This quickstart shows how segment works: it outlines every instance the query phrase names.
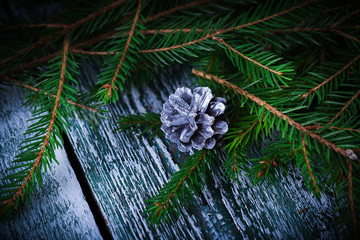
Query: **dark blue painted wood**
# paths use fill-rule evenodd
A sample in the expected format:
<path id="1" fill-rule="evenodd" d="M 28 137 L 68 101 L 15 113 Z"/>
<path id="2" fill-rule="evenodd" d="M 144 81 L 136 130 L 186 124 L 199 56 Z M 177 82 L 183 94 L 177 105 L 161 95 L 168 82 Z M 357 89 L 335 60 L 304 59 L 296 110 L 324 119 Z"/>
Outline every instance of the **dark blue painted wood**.
<path id="1" fill-rule="evenodd" d="M 20 212 L 19 210 L 9 222 L 0 222 L 0 239 L 102 239 L 100 234 L 88 205 L 85 200 L 81 189 L 64 150 L 56 150 L 56 155 L 59 165 L 54 164 L 51 171 L 43 174 L 43 187 L 34 191 L 30 201 L 30 205 L 26 205 Z M 31 118 L 31 112 L 22 105 L 24 101 L 20 89 L 15 87 L 8 87 L 9 92 L 0 91 L 0 178 L 4 177 L 8 171 L 7 169 L 12 166 L 11 162 L 15 156 L 20 143 L 23 139 L 23 134 L 29 124 L 28 120 Z"/>

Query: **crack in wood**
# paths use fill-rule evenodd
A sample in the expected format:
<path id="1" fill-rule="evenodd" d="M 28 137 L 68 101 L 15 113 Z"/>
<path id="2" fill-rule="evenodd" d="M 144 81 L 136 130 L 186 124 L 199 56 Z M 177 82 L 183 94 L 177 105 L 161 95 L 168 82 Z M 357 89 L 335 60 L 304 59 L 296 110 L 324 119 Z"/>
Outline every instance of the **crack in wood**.
<path id="1" fill-rule="evenodd" d="M 71 143 L 66 133 L 61 133 L 64 141 L 64 148 L 68 157 L 71 167 L 72 167 L 86 200 L 93 215 L 97 226 L 103 239 L 107 239 L 112 240 L 114 239 L 108 225 L 109 224 L 107 220 L 104 216 L 102 212 L 94 194 L 84 171 L 79 160 Z"/>

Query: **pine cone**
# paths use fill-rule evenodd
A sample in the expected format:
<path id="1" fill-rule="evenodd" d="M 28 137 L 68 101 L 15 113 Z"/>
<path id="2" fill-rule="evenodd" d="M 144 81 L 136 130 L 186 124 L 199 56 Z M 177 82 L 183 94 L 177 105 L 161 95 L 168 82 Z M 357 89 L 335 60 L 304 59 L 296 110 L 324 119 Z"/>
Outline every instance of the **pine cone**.
<path id="1" fill-rule="evenodd" d="M 193 94 L 189 88 L 183 87 L 177 89 L 175 93 L 170 95 L 169 100 L 164 103 L 161 118 L 162 124 L 161 128 L 165 133 L 166 138 L 178 145 L 178 149 L 183 152 L 188 152 L 192 147 L 198 150 L 204 149 L 212 149 L 215 145 L 217 140 L 228 131 L 228 125 L 226 120 L 221 120 L 221 116 L 225 110 L 225 99 L 218 97 L 214 98 L 209 87 L 199 87 L 195 88 Z"/>

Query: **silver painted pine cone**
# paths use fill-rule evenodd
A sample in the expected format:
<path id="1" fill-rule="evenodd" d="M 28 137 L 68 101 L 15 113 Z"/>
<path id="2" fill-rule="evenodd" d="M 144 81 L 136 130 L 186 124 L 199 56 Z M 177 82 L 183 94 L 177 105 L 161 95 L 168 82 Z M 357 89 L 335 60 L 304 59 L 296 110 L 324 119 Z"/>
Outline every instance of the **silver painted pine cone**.
<path id="1" fill-rule="evenodd" d="M 161 128 L 165 133 L 166 138 L 175 143 L 177 143 L 178 149 L 183 152 L 188 152 L 192 147 L 197 150 L 206 149 L 212 149 L 215 145 L 217 140 L 228 131 L 228 123 L 224 120 L 220 119 L 225 110 L 225 99 L 218 97 L 214 98 L 209 87 L 198 87 L 193 90 L 193 94 L 189 88 L 183 87 L 177 89 L 175 93 L 170 95 L 168 100 L 164 103 L 161 118 L 162 124 Z"/>

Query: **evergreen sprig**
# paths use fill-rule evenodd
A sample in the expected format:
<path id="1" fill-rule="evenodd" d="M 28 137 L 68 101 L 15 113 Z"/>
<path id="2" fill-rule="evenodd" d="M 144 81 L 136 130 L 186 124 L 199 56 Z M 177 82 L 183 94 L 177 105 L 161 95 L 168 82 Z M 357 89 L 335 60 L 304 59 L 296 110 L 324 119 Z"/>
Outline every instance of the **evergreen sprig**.
<path id="1" fill-rule="evenodd" d="M 339 199 L 341 218 L 352 222 L 352 232 L 356 239 L 360 206 L 359 193 L 359 171 L 358 158 L 360 151 L 359 83 L 360 71 L 359 4 L 352 2 L 344 4 L 337 1 L 312 0 L 308 1 L 238 1 L 234 0 L 154 1 L 145 0 L 139 1 L 120 0 L 115 2 L 107 1 L 99 3 L 83 2 L 72 8 L 67 8 L 68 1 L 60 3 L 65 8 L 46 20 L 35 17 L 31 21 L 23 19 L 5 19 L 0 29 L 0 84 L 12 83 L 28 90 L 27 104 L 34 109 L 34 122 L 27 131 L 28 135 L 15 162 L 14 173 L 8 176 L 9 181 L 2 188 L 1 199 L 4 212 L 7 217 L 20 205 L 21 199 L 27 200 L 30 193 L 35 187 L 35 177 L 41 182 L 41 167 L 50 167 L 54 147 L 62 144 L 60 132 L 67 129 L 67 118 L 72 117 L 74 110 L 93 121 L 94 117 L 106 113 L 99 108 L 104 104 L 116 102 L 126 87 L 137 81 L 139 76 L 150 83 L 159 70 L 174 63 L 180 64 L 191 63 L 199 85 L 210 87 L 215 95 L 227 98 L 226 117 L 230 120 L 229 131 L 214 150 L 199 151 L 188 157 L 173 178 L 150 200 L 146 211 L 149 221 L 155 224 L 170 216 L 181 214 L 181 207 L 192 194 L 199 191 L 205 180 L 205 173 L 212 168 L 212 161 L 219 158 L 224 160 L 224 172 L 228 179 L 237 180 L 240 172 L 244 171 L 250 175 L 255 183 L 275 180 L 279 175 L 295 168 L 301 169 L 306 186 L 317 196 L 326 191 L 335 191 Z M 137 131 L 141 129 L 140 135 L 151 131 L 153 137 L 159 136 L 161 124 L 159 114 L 148 113 L 119 117 L 117 131 Z M 95 59 L 102 68 L 93 92 L 85 93 L 77 91 L 76 66 L 73 52 L 77 58 Z M 246 149 L 270 137 L 274 139 L 263 149 L 261 158 L 251 158 Z M 65 53 L 67 61 L 63 82 L 60 87 L 64 51 L 63 38 L 68 39 Z"/>
<path id="2" fill-rule="evenodd" d="M 161 219 L 167 218 L 171 215 L 178 215 L 181 210 L 179 207 L 179 202 L 186 204 L 186 202 L 190 202 L 188 198 L 197 193 L 202 185 L 203 186 L 207 169 L 206 161 L 211 161 L 211 156 L 212 154 L 210 150 L 201 150 L 188 157 L 180 167 L 180 170 L 174 174 L 171 180 L 164 186 L 156 196 L 148 200 L 150 204 L 145 213 L 149 213 L 148 220 L 154 224 L 159 224 Z"/>
<path id="3" fill-rule="evenodd" d="M 35 187 L 35 178 L 41 188 L 42 182 L 41 168 L 43 167 L 46 172 L 53 160 L 56 161 L 54 153 L 55 148 L 61 147 L 62 138 L 61 133 L 63 125 L 67 125 L 64 116 L 64 112 L 69 111 L 65 108 L 72 108 L 71 105 L 61 96 L 73 98 L 74 87 L 65 82 L 65 74 L 68 79 L 72 79 L 69 74 L 69 65 L 77 66 L 68 58 L 69 50 L 69 42 L 65 40 L 63 50 L 60 56 L 56 57 L 52 62 L 50 68 L 53 70 L 43 75 L 47 82 L 41 81 L 37 83 L 43 85 L 43 91 L 56 97 L 40 97 L 39 103 L 42 107 L 35 110 L 32 120 L 36 121 L 26 130 L 25 134 L 29 137 L 22 142 L 21 153 L 17 155 L 14 161 L 17 165 L 11 168 L 14 172 L 3 179 L 10 179 L 12 182 L 1 186 L 1 216 L 5 218 L 9 217 L 15 209 L 18 209 L 22 201 L 29 201 L 30 194 Z"/>

